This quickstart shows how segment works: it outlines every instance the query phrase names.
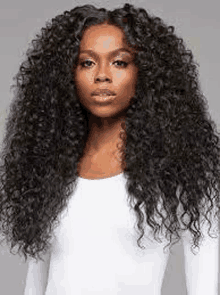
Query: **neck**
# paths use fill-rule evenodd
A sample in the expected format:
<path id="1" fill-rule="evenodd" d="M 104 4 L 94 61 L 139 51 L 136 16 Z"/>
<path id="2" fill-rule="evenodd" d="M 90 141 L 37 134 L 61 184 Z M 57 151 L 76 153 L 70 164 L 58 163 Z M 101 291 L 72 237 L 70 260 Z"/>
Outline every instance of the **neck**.
<path id="1" fill-rule="evenodd" d="M 113 151 L 117 149 L 117 145 L 121 140 L 119 136 L 122 129 L 121 126 L 125 119 L 125 117 L 123 116 L 111 118 L 98 118 L 93 115 L 91 115 L 89 119 L 89 127 L 90 131 L 87 144 L 88 149 L 89 147 L 90 153 L 96 154 L 104 150 Z"/>

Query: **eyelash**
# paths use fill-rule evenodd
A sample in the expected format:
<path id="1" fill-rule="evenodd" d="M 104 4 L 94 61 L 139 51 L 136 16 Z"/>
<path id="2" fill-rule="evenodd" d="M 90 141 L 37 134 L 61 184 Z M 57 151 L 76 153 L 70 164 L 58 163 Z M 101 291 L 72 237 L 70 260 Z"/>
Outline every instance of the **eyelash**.
<path id="1" fill-rule="evenodd" d="M 128 65 L 128 63 L 120 60 L 117 60 L 113 63 L 118 62 L 120 62 L 126 64 L 123 66 L 118 66 L 120 67 L 124 67 L 125 69 Z M 92 61 L 88 60 L 81 62 L 80 65 L 85 68 L 89 68 L 87 67 L 86 67 L 83 65 L 87 62 L 91 62 L 92 64 Z"/>

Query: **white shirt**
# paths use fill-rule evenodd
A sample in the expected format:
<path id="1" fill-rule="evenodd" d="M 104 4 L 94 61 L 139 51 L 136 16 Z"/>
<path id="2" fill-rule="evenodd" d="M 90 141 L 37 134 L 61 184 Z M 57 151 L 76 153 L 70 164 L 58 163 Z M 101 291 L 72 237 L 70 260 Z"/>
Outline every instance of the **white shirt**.
<path id="1" fill-rule="evenodd" d="M 126 180 L 123 173 L 109 178 L 91 180 L 79 177 L 77 181 L 77 186 L 70 199 L 67 207 L 61 215 L 61 222 L 55 233 L 55 237 L 51 254 L 48 278 L 48 282 L 45 295 L 144 295 L 148 294 L 155 295 L 160 295 L 164 275 L 169 255 L 168 249 L 164 254 L 163 247 L 169 242 L 164 239 L 162 243 L 155 242 L 152 235 L 151 240 L 146 238 L 142 239 L 141 244 L 147 248 L 143 250 L 139 248 L 136 241 L 139 236 L 134 227 L 137 220 L 134 210 L 129 207 L 129 201 L 127 192 L 125 188 Z M 149 231 L 151 228 L 147 226 L 145 235 L 149 237 Z"/>

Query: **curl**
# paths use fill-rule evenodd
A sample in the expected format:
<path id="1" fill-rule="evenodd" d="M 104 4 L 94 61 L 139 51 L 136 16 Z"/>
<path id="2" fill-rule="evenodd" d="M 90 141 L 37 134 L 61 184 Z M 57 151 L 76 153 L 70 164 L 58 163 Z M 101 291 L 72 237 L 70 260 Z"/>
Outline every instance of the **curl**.
<path id="1" fill-rule="evenodd" d="M 0 212 L 1 230 L 12 250 L 15 246 L 19 246 L 18 252 L 23 254 L 26 260 L 28 254 L 36 259 L 41 259 L 40 253 L 45 253 L 51 246 L 51 241 L 55 227 L 59 225 L 59 218 L 75 188 L 78 175 L 77 166 L 82 157 L 88 136 L 88 117 L 86 111 L 77 99 L 75 90 L 74 75 L 80 41 L 86 29 L 91 26 L 106 23 L 117 26 L 123 30 L 126 42 L 136 50 L 135 63 L 139 68 L 136 92 L 127 111 L 125 122 L 122 126 L 122 145 L 118 148 L 121 153 L 127 191 L 137 217 L 138 229 L 141 234 L 137 242 L 139 247 L 147 224 L 153 230 L 155 240 L 158 232 L 165 228 L 165 236 L 170 239 L 170 245 L 173 238 L 180 239 L 181 223 L 194 235 L 193 246 L 198 247 L 201 236 L 200 226 L 203 215 L 209 222 L 208 214 L 214 206 L 219 210 L 219 138 L 214 122 L 209 118 L 207 102 L 199 86 L 197 67 L 191 51 L 186 49 L 183 40 L 175 35 L 173 26 L 168 26 L 159 18 L 151 15 L 145 10 L 126 3 L 124 7 L 110 11 L 95 8 L 92 4 L 77 7 L 53 18 L 34 39 L 14 79 L 16 82 L 13 102 L 6 123 L 6 130 L 1 152 L 0 183 Z M 184 207 L 181 216 L 177 215 L 179 206 Z M 188 222 L 183 221 L 184 214 L 188 216 Z M 157 208 L 161 203 L 164 214 Z M 162 221 L 158 222 L 158 216 Z"/>

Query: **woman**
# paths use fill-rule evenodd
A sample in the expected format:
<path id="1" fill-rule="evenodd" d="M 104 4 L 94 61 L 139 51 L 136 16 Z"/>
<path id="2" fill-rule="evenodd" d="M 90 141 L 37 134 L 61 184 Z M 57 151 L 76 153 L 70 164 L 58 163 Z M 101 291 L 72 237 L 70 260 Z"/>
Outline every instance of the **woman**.
<path id="1" fill-rule="evenodd" d="M 89 5 L 76 8 L 52 19 L 32 43 L 33 47 L 27 51 L 27 59 L 22 64 L 16 79 L 15 99 L 8 118 L 2 153 L 1 182 L 1 210 L 2 232 L 13 249 L 17 245 L 27 261 L 27 255 L 37 260 L 30 260 L 24 294 L 103 294 L 160 294 L 163 277 L 169 254 L 164 251 L 166 247 L 174 244 L 182 239 L 184 247 L 186 275 L 188 294 L 217 294 L 218 280 L 218 239 L 210 235 L 211 228 L 218 233 L 219 199 L 219 140 L 214 122 L 209 119 L 206 101 L 199 86 L 197 69 L 191 52 L 185 48 L 182 39 L 177 37 L 172 26 L 168 26 L 160 19 L 127 3 L 123 8 L 109 11 Z M 141 235 L 137 236 L 134 227 L 135 223 Z M 192 246 L 199 249 L 197 254 L 193 253 Z M 144 247 L 139 245 L 143 237 Z"/>

